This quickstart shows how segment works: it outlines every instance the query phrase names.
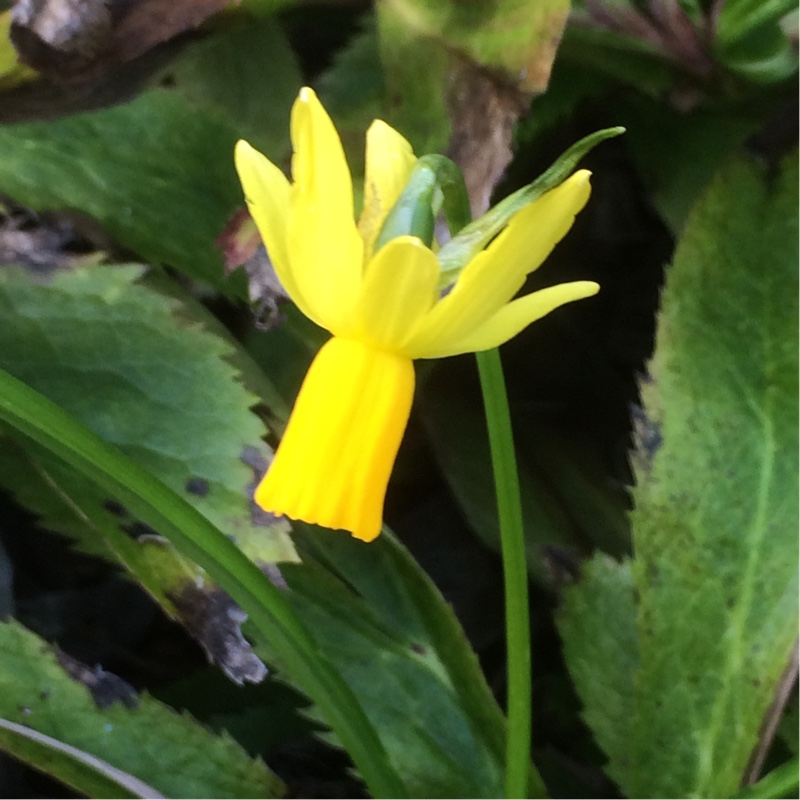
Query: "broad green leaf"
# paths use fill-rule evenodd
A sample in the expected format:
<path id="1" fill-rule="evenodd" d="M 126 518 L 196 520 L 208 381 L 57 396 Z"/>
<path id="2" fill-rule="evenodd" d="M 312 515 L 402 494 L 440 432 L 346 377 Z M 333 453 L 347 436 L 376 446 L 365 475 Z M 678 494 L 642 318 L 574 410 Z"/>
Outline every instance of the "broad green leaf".
<path id="1" fill-rule="evenodd" d="M 190 307 L 135 282 L 143 267 L 99 265 L 55 274 L 46 282 L 35 282 L 22 269 L 6 268 L 0 275 L 0 365 L 53 399 L 163 480 L 226 533 L 252 558 L 261 564 L 296 558 L 284 523 L 275 523 L 254 510 L 247 493 L 268 460 L 263 425 L 250 409 L 258 400 L 238 381 L 237 370 L 224 360 L 235 352 L 227 341 L 199 327 Z M 12 490 L 21 503 L 41 515 L 44 526 L 72 537 L 88 552 L 121 562 L 170 614 L 183 620 L 216 660 L 236 680 L 254 680 L 263 670 L 243 640 L 237 640 L 235 622 L 200 571 L 126 509 L 52 456 L 36 448 L 5 447 L 0 458 L 0 483 Z M 233 627 L 225 649 L 212 636 L 212 626 Z"/>
<path id="2" fill-rule="evenodd" d="M 629 563 L 615 561 L 602 553 L 582 563 L 579 583 L 566 589 L 557 620 L 564 647 L 564 658 L 583 705 L 583 716 L 609 760 L 606 772 L 620 785 L 624 785 L 630 746 L 630 725 L 635 705 L 634 679 L 638 665 L 638 645 L 634 588 Z"/>
<path id="3" fill-rule="evenodd" d="M 798 614 L 798 464 L 797 265 L 798 255 L 797 157 L 788 160 L 771 180 L 752 162 L 736 160 L 720 172 L 690 215 L 664 289 L 651 381 L 641 387 L 648 420 L 643 440 L 650 445 L 639 457 L 633 519 L 636 560 L 632 570 L 637 593 L 640 666 L 636 681 L 636 708 L 631 730 L 630 768 L 623 788 L 629 796 L 722 797 L 735 793 L 797 636 Z"/>
<path id="4" fill-rule="evenodd" d="M 297 60 L 284 35 L 274 19 L 268 17 L 261 20 L 244 19 L 227 29 L 212 34 L 185 51 L 170 67 L 168 74 L 174 79 L 176 88 L 204 112 L 214 113 L 228 128 L 235 126 L 237 135 L 248 140 L 257 148 L 267 154 L 274 163 L 281 163 L 290 152 L 289 125 L 291 107 L 303 83 Z"/>
<path id="5" fill-rule="evenodd" d="M 233 166 L 232 150 L 239 133 L 233 120 L 223 120 L 217 114 L 200 109 L 175 90 L 155 89 L 124 105 L 53 121 L 0 126 L 0 192 L 36 210 L 74 209 L 93 216 L 116 241 L 149 262 L 170 265 L 192 277 L 210 283 L 228 293 L 245 295 L 243 278 L 239 273 L 225 279 L 221 255 L 214 243 L 232 212 L 242 204 L 242 194 Z"/>
<path id="6" fill-rule="evenodd" d="M 81 664 L 13 622 L 0 625 L 0 716 L 100 758 L 109 764 L 144 781 L 168 797 L 278 797 L 283 795 L 283 785 L 260 760 L 253 760 L 227 735 L 214 736 L 187 715 L 180 715 L 148 696 L 138 696 L 130 686 L 112 674 Z M 0 746 L 35 766 L 48 770 L 40 751 L 24 750 L 7 729 L 0 729 Z M 72 784 L 79 792 L 85 786 Z"/>
<path id="7" fill-rule="evenodd" d="M 267 461 L 269 453 L 262 440 L 267 430 L 250 409 L 259 399 L 241 385 L 236 370 L 226 360 L 234 355 L 230 343 L 196 325 L 189 307 L 135 282 L 143 273 L 142 266 L 98 265 L 55 274 L 46 282 L 33 282 L 29 273 L 8 267 L 0 275 L 0 365 L 62 406 L 193 503 L 209 520 L 232 536 L 249 555 L 261 561 L 277 561 L 294 558 L 284 525 L 259 526 L 247 497 L 247 486 L 254 481 L 252 461 Z"/>
<path id="8" fill-rule="evenodd" d="M 453 614 L 427 576 L 388 531 L 367 546 L 344 534 L 298 525 L 294 526 L 304 563 L 281 568 L 291 591 L 287 596 L 311 630 L 322 652 L 339 668 L 381 737 L 389 758 L 413 797 L 493 797 L 502 795 L 506 721 L 485 682 L 477 660 Z M 270 643 L 256 641 L 256 652 Z M 292 674 L 284 672 L 282 678 L 292 680 Z"/>

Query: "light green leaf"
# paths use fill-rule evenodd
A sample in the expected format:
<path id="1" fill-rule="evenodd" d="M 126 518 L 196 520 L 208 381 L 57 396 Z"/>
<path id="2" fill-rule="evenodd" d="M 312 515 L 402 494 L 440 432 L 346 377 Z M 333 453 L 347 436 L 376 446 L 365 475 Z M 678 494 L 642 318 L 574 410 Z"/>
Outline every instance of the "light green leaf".
<path id="1" fill-rule="evenodd" d="M 143 274 L 143 267 L 99 265 L 54 274 L 48 282 L 33 282 L 25 271 L 7 267 L 0 275 L 0 365 L 59 404 L 192 502 L 207 518 L 230 535 L 250 555 L 260 561 L 276 561 L 293 558 L 285 526 L 259 526 L 247 496 L 247 486 L 254 481 L 252 461 L 269 459 L 263 423 L 249 410 L 259 399 L 241 386 L 235 369 L 224 360 L 234 355 L 230 344 L 196 325 L 189 307 L 135 282 Z"/>
<path id="2" fill-rule="evenodd" d="M 0 625 L 0 716 L 104 760 L 113 767 L 141 779 L 168 797 L 282 797 L 283 785 L 260 760 L 252 760 L 228 735 L 213 735 L 187 715 L 180 715 L 148 696 L 138 696 L 130 686 L 112 674 L 79 663 L 13 622 Z M 41 750 L 26 749 L 9 729 L 0 727 L 0 747 L 64 780 L 69 777 L 46 761 Z M 80 791 L 92 786 L 72 780 L 71 785 Z M 118 786 L 113 796 L 121 794 Z"/>
<path id="3" fill-rule="evenodd" d="M 223 275 L 222 256 L 214 244 L 231 213 L 244 202 L 231 157 L 238 132 L 234 123 L 196 107 L 178 92 L 158 88 L 145 93 L 131 103 L 52 121 L 0 126 L 0 192 L 36 210 L 74 209 L 93 216 L 116 241 L 151 263 L 171 265 L 190 276 L 208 282 L 228 293 L 245 295 L 244 279 L 238 272 L 229 279 Z"/>
<path id="4" fill-rule="evenodd" d="M 630 796 L 729 797 L 736 791 L 797 635 L 798 523 L 797 513 L 798 457 L 797 272 L 798 250 L 797 163 L 795 156 L 771 182 L 755 164 L 737 160 L 722 170 L 690 216 L 664 290 L 651 382 L 642 385 L 648 419 L 644 439 L 651 447 L 639 456 L 633 520 L 636 558 L 632 571 L 639 599 L 638 625 L 640 658 L 628 777 L 623 787 Z"/>

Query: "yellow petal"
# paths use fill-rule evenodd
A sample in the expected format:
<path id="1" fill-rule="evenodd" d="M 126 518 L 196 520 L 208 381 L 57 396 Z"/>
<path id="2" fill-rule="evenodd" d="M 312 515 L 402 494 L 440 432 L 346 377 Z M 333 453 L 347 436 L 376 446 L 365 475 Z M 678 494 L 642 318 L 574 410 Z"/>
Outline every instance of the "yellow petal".
<path id="1" fill-rule="evenodd" d="M 390 126 L 381 120 L 376 120 L 370 125 L 366 135 L 366 162 L 364 188 L 364 203 L 358 227 L 364 241 L 367 257 L 371 254 L 374 243 L 389 212 L 399 197 L 409 178 L 416 160 L 410 143 Z"/>
<path id="2" fill-rule="evenodd" d="M 582 169 L 560 185 L 518 212 L 485 251 L 479 254 L 464 268 L 451 292 L 436 305 L 414 332 L 408 342 L 409 352 L 448 350 L 483 323 L 511 299 L 522 286 L 528 274 L 537 269 L 572 226 L 575 216 L 585 205 L 590 195 L 589 172 Z"/>
<path id="3" fill-rule="evenodd" d="M 244 140 L 238 140 L 235 149 L 235 163 L 244 191 L 248 209 L 258 229 L 276 273 L 284 289 L 302 312 L 320 324 L 319 320 L 315 318 L 292 274 L 290 257 L 287 248 L 287 225 L 290 196 L 290 184 L 280 169 Z"/>
<path id="4" fill-rule="evenodd" d="M 302 89 L 293 107 L 291 124 L 294 153 L 292 162 L 293 180 L 288 228 L 288 249 L 291 254 L 293 275 L 297 286 L 317 319 L 326 327 L 336 333 L 342 330 L 349 317 L 360 285 L 363 265 L 363 245 L 354 220 L 352 182 L 340 139 L 332 122 L 312 90 L 306 87 Z"/>
<path id="5" fill-rule="evenodd" d="M 414 358 L 436 358 L 486 350 L 500 345 L 512 338 L 530 324 L 546 315 L 563 304 L 594 295 L 599 291 L 599 284 L 589 281 L 577 281 L 558 285 L 531 293 L 504 306 L 481 325 L 464 335 L 461 339 L 449 340 L 438 347 L 432 344 L 429 349 L 416 351 L 410 355 Z"/>
<path id="6" fill-rule="evenodd" d="M 255 500 L 264 510 L 332 528 L 348 530 L 357 538 L 370 542 L 380 533 L 384 499 L 389 477 L 409 416 L 414 388 L 414 369 L 410 359 L 370 348 L 359 342 L 334 337 L 322 347 L 311 366 L 299 394 L 285 433 L 267 474 L 256 489 Z"/>
<path id="7" fill-rule="evenodd" d="M 359 338 L 376 346 L 388 349 L 401 349 L 406 338 L 416 323 L 436 302 L 438 295 L 439 264 L 435 255 L 417 237 L 403 236 L 389 241 L 368 264 L 361 291 L 354 313 L 354 334 Z"/>

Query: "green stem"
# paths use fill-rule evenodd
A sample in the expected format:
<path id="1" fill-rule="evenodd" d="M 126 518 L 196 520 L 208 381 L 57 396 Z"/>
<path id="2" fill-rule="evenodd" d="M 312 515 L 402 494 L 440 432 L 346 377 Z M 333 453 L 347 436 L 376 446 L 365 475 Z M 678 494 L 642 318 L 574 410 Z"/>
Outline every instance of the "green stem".
<path id="1" fill-rule="evenodd" d="M 310 698 L 316 703 L 350 755 L 373 795 L 377 797 L 405 797 L 405 788 L 391 765 L 375 730 L 349 687 L 321 653 L 312 637 L 281 591 L 220 531 L 192 506 L 160 481 L 46 398 L 0 369 L 0 418 L 63 459 L 73 467 L 124 504 L 133 514 L 171 540 L 178 550 L 201 566 L 240 606 Z"/>
<path id="2" fill-rule="evenodd" d="M 527 567 L 520 492 L 509 407 L 499 350 L 494 349 L 476 354 L 485 408 L 496 491 L 504 573 L 508 680 L 507 698 L 508 716 L 505 792 L 507 798 L 546 797 L 546 789 L 540 776 L 531 763 L 531 656 Z"/>

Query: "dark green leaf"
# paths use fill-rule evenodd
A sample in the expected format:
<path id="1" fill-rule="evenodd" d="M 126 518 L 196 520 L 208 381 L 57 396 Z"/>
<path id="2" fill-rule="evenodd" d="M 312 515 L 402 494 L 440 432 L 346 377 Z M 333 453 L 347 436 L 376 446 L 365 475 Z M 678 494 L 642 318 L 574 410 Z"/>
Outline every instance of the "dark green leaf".
<path id="1" fill-rule="evenodd" d="M 256 148 L 263 151 L 274 163 L 281 163 L 290 152 L 289 129 L 290 110 L 302 84 L 297 60 L 284 35 L 274 19 L 268 17 L 262 20 L 243 19 L 229 29 L 212 34 L 189 49 L 170 66 L 169 73 L 175 81 L 176 88 L 204 112 L 213 112 L 226 127 L 236 127 L 237 135 L 248 140 Z"/>
<path id="2" fill-rule="evenodd" d="M 298 613 L 312 629 L 323 653 L 339 668 L 381 736 L 390 759 L 413 797 L 492 797 L 502 795 L 505 721 L 485 682 L 479 666 L 454 615 L 426 575 L 391 534 L 385 531 L 375 542 L 365 545 L 344 534 L 296 525 L 295 535 L 301 545 L 302 565 L 281 568 L 292 592 L 288 595 Z"/>
<path id="3" fill-rule="evenodd" d="M 221 254 L 214 244 L 231 213 L 244 202 L 233 164 L 233 146 L 240 133 L 234 122 L 197 108 L 176 91 L 156 89 L 128 104 L 48 122 L 0 126 L 0 191 L 33 209 L 74 209 L 93 216 L 117 242 L 151 262 L 167 264 L 230 293 L 245 293 L 242 277 L 225 278 Z"/>

